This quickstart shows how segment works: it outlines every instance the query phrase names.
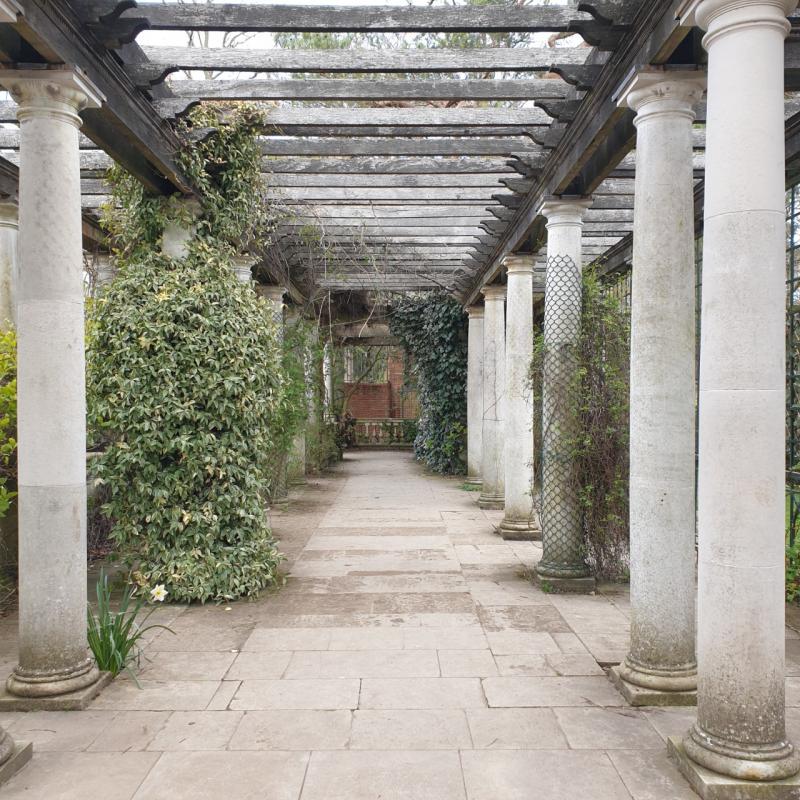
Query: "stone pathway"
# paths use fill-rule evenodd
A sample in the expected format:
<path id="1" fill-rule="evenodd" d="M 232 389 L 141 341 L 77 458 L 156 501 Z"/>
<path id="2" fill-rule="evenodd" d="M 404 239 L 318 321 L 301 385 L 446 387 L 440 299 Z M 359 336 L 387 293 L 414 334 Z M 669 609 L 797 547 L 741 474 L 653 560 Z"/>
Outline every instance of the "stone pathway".
<path id="1" fill-rule="evenodd" d="M 35 742 L 34 761 L 0 791 L 3 798 L 137 800 L 413 800 L 692 800 L 695 796 L 665 757 L 664 737 L 687 729 L 693 710 L 631 710 L 607 680 L 601 666 L 621 660 L 627 641 L 627 597 L 622 593 L 573 598 L 543 594 L 527 578 L 541 550 L 530 543 L 505 543 L 492 532 L 502 514 L 483 513 L 458 481 L 426 476 L 405 452 L 357 452 L 331 476 L 315 480 L 293 496 L 292 510 L 273 520 L 293 574 L 284 590 L 256 601 L 220 606 L 159 608 L 159 615 L 176 633 L 157 633 L 149 642 L 139 683 L 119 678 L 86 712 L 0 714 L 14 737 Z M 788 694 L 790 733 L 800 738 L 800 638 L 790 629 Z M 0 622 L 0 664 L 5 674 L 13 667 L 15 619 Z"/>

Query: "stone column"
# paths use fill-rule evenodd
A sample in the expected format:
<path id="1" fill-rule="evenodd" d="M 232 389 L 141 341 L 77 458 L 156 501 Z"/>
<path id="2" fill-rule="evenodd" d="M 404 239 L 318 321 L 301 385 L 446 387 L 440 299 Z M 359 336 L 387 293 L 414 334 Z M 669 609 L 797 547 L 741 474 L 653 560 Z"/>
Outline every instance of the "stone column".
<path id="1" fill-rule="evenodd" d="M 506 258 L 504 264 L 507 271 L 507 303 L 505 381 L 505 515 L 499 527 L 500 535 L 507 540 L 532 540 L 542 538 L 534 505 L 533 486 L 534 437 L 532 389 L 529 372 L 533 351 L 533 274 L 535 255 L 513 255 Z"/>
<path id="2" fill-rule="evenodd" d="M 232 269 L 236 277 L 239 282 L 248 285 L 253 284 L 252 268 L 256 262 L 256 260 L 252 255 L 246 254 L 245 255 L 235 256 L 232 260 Z"/>
<path id="3" fill-rule="evenodd" d="M 329 339 L 324 345 L 323 362 L 322 366 L 324 387 L 324 400 L 323 405 L 325 418 L 330 419 L 333 413 L 332 409 L 334 400 L 333 393 L 333 370 L 332 351 L 333 345 Z"/>
<path id="4" fill-rule="evenodd" d="M 103 291 L 114 279 L 116 272 L 116 266 L 113 260 L 113 255 L 106 253 L 98 253 L 94 255 L 95 265 L 95 291 Z"/>
<path id="5" fill-rule="evenodd" d="M 285 287 L 277 285 L 260 285 L 256 287 L 258 294 L 270 304 L 272 314 L 278 328 L 279 338 L 282 346 L 285 321 L 284 316 L 285 308 L 283 298 L 287 291 Z M 289 454 L 281 454 L 279 462 L 276 466 L 275 486 L 273 488 L 270 504 L 272 508 L 279 510 L 286 510 L 289 504 L 287 471 Z"/>
<path id="6" fill-rule="evenodd" d="M 539 212 L 548 219 L 547 266 L 545 287 L 543 391 L 542 506 L 541 510 L 543 555 L 536 569 L 539 579 L 559 591 L 592 591 L 594 582 L 586 563 L 582 516 L 574 474 L 572 448 L 568 441 L 575 433 L 569 402 L 574 372 L 576 367 L 574 349 L 580 330 L 582 287 L 582 218 L 591 201 L 584 198 L 561 198 L 545 202 Z"/>
<path id="7" fill-rule="evenodd" d="M 784 40 L 791 26 L 785 17 L 795 8 L 796 0 L 695 0 L 684 4 L 682 22 L 706 29 L 703 44 L 708 53 L 708 81 L 701 346 L 699 390 L 698 573 L 698 720 L 683 741 L 670 740 L 670 748 L 682 771 L 701 795 L 719 797 L 797 797 L 800 783 L 764 786 L 753 783 L 792 777 L 800 770 L 800 755 L 786 736 L 784 702 L 785 371 Z"/>
<path id="8" fill-rule="evenodd" d="M 162 233 L 161 248 L 164 254 L 175 259 L 184 259 L 188 254 L 188 246 L 196 233 L 196 225 L 193 221 L 201 212 L 199 201 L 194 198 L 187 198 L 181 201 L 187 220 L 169 222 L 165 227 Z"/>
<path id="9" fill-rule="evenodd" d="M 18 222 L 17 203 L 9 201 L 0 202 L 0 331 L 16 326 L 17 315 L 16 310 L 18 275 L 17 248 Z"/>
<path id="10" fill-rule="evenodd" d="M 290 452 L 288 456 L 287 471 L 287 482 L 292 485 L 301 485 L 306 483 L 305 475 L 306 453 L 306 431 L 304 427 L 296 432 L 293 438 Z M 294 356 L 303 363 L 303 368 L 306 402 L 308 403 L 308 383 L 307 356 L 304 344 L 299 351 L 295 351 Z M 302 320 L 299 311 L 295 310 L 288 314 L 285 321 L 287 325 L 294 326 L 301 324 Z M 309 415 L 306 414 L 306 421 Z"/>
<path id="11" fill-rule="evenodd" d="M 483 354 L 484 306 L 474 305 L 467 309 L 469 319 L 468 326 L 467 422 L 467 485 L 481 486 L 481 476 L 483 408 Z"/>
<path id="12" fill-rule="evenodd" d="M 20 142 L 18 333 L 19 646 L 19 663 L 7 682 L 8 693 L 32 700 L 26 707 L 42 707 L 41 698 L 50 698 L 60 708 L 84 706 L 97 690 L 99 673 L 87 650 L 86 625 L 87 581 L 86 556 L 86 461 L 84 349 L 84 293 L 78 133 L 81 109 L 102 104 L 102 97 L 78 72 L 63 70 L 2 71 L 0 81 L 19 104 Z"/>
<path id="13" fill-rule="evenodd" d="M 505 316 L 504 303 L 507 287 L 500 285 L 490 285 L 481 289 L 485 299 L 483 359 L 483 411 L 481 472 L 482 480 L 482 490 L 478 502 L 480 507 L 486 509 L 502 509 L 504 505 L 504 481 L 505 475 L 504 442 L 505 346 Z"/>
<path id="14" fill-rule="evenodd" d="M 696 71 L 662 71 L 654 69 L 636 74 L 623 88 L 618 104 L 634 109 L 637 128 L 631 326 L 630 420 L 630 583 L 632 610 L 630 651 L 613 676 L 625 697 L 634 705 L 693 705 L 697 680 L 695 645 L 695 285 L 692 144 L 693 107 L 702 97 L 706 77 Z"/>

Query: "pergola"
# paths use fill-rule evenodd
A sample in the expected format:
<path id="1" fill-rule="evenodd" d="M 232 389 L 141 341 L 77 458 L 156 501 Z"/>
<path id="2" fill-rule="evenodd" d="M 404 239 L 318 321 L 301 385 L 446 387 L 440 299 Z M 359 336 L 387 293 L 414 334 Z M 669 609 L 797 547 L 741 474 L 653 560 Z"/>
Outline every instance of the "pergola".
<path id="1" fill-rule="evenodd" d="M 0 707 L 78 707 L 98 691 L 97 675 L 86 660 L 81 535 L 85 505 L 81 250 L 106 247 L 96 211 L 108 196 L 104 170 L 119 163 L 154 193 L 193 196 L 195 190 L 174 159 L 180 143 L 173 123 L 201 101 L 263 101 L 267 117 L 260 141 L 269 196 L 287 209 L 278 231 L 251 271 L 280 310 L 285 291 L 300 300 L 375 304 L 385 293 L 445 288 L 470 312 L 469 469 L 483 484 L 482 505 L 505 505 L 504 538 L 544 538 L 540 578 L 567 590 L 592 589 L 580 551 L 576 501 L 559 460 L 564 419 L 554 399 L 554 374 L 567 369 L 580 315 L 580 269 L 594 261 L 607 273 L 633 263 L 631 402 L 631 576 L 633 628 L 630 655 L 614 678 L 631 704 L 698 704 L 698 722 L 687 738 L 670 740 L 671 753 L 696 790 L 706 797 L 760 797 L 760 782 L 787 779 L 770 797 L 795 797 L 800 757 L 785 737 L 783 679 L 783 189 L 800 162 L 800 39 L 792 0 L 604 0 L 563 5 L 388 7 L 154 4 L 123 0 L 0 0 L 0 81 L 15 99 L 0 107 L 0 187 L 11 231 L 12 203 L 19 199 L 20 286 L 17 300 L 20 353 L 21 660 Z M 313 50 L 139 46 L 142 31 L 556 33 L 583 37 L 581 46 Z M 544 295 L 544 340 L 554 355 L 545 365 L 542 531 L 530 524 L 531 411 L 525 388 L 531 349 L 533 299 Z M 695 404 L 694 239 L 704 234 L 703 333 L 700 374 L 698 623 L 695 627 Z M 169 80 L 182 72 L 219 74 L 212 80 Z M 309 243 L 302 233 L 311 224 L 323 231 L 323 242 Z M 3 234 L 4 259 L 11 260 L 15 236 Z M 0 760 L 16 757 L 7 736 Z"/>

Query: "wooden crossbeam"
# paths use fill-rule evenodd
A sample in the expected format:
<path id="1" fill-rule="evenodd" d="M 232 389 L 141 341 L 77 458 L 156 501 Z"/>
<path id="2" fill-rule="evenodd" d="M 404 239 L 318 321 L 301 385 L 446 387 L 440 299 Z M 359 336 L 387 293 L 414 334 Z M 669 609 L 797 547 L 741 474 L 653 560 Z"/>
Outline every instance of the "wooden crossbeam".
<path id="1" fill-rule="evenodd" d="M 264 171 L 271 173 L 304 174 L 345 174 L 350 175 L 361 174 L 454 174 L 513 173 L 511 167 L 507 165 L 505 157 L 490 158 L 470 157 L 438 158 L 432 157 L 364 157 L 343 158 L 266 158 L 262 167 Z"/>
<path id="2" fill-rule="evenodd" d="M 505 176 L 501 173 L 482 173 L 474 175 L 403 174 L 399 175 L 389 174 L 335 174 L 331 175 L 325 174 L 275 174 L 265 173 L 265 182 L 272 187 L 417 187 L 421 188 L 442 187 L 491 187 L 495 190 L 502 187 L 499 180 Z"/>
<path id="3" fill-rule="evenodd" d="M 268 197 L 276 199 L 286 198 L 298 201 L 338 200 L 379 200 L 390 201 L 415 200 L 437 200 L 441 201 L 460 200 L 476 200 L 490 201 L 493 193 L 497 191 L 497 187 L 479 187 L 453 188 L 445 187 L 421 189 L 417 188 L 343 187 L 285 187 L 268 191 Z"/>
<path id="4" fill-rule="evenodd" d="M 436 49 L 359 50 L 355 49 L 323 50 L 203 48 L 162 46 L 141 48 L 150 62 L 124 65 L 128 74 L 138 85 L 151 85 L 161 82 L 171 73 L 182 70 L 200 70 L 266 73 L 270 72 L 333 73 L 380 73 L 495 72 L 502 71 L 525 72 L 568 72 L 570 68 L 583 66 L 590 51 L 582 48 L 495 48 L 452 50 Z"/>
<path id="5" fill-rule="evenodd" d="M 543 149 L 529 139 L 510 137 L 494 139 L 445 138 L 420 140 L 406 139 L 373 139 L 367 138 L 349 139 L 327 138 L 304 139 L 296 138 L 262 139 L 261 148 L 263 155 L 282 156 L 326 156 L 330 157 L 367 156 L 497 156 L 510 157 L 517 153 L 540 155 Z"/>
<path id="6" fill-rule="evenodd" d="M 427 202 L 406 201 L 402 205 L 392 204 L 354 203 L 331 205 L 318 205 L 308 204 L 297 208 L 295 216 L 307 216 L 314 215 L 324 221 L 335 219 L 345 219 L 378 223 L 388 220 L 392 221 L 406 218 L 419 217 L 435 220 L 441 217 L 455 217 L 472 220 L 484 218 L 488 213 L 484 204 L 434 204 Z"/>
<path id="7" fill-rule="evenodd" d="M 373 241 L 381 238 L 390 240 L 396 237 L 411 237 L 416 239 L 431 238 L 464 237 L 474 238 L 483 233 L 479 227 L 463 226 L 399 226 L 368 226 L 362 227 L 343 224 L 327 227 L 326 234 L 330 234 L 336 239 L 343 237 L 349 237 L 365 241 Z M 303 224 L 287 223 L 279 226 L 280 230 L 291 231 L 304 228 Z M 617 224 L 614 229 L 620 228 Z"/>

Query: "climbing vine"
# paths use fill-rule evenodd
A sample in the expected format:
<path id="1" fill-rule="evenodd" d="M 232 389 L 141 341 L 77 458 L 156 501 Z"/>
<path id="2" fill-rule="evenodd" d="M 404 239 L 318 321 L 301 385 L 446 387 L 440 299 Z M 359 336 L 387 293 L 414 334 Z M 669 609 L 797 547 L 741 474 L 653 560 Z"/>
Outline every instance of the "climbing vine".
<path id="1" fill-rule="evenodd" d="M 466 329 L 467 319 L 458 301 L 443 293 L 436 292 L 422 295 L 411 295 L 396 301 L 391 310 L 390 330 L 398 339 L 410 358 L 412 379 L 416 382 L 420 412 L 418 427 L 414 443 L 415 456 L 433 471 L 448 474 L 462 474 L 465 470 L 466 423 L 467 341 Z"/>
<path id="2" fill-rule="evenodd" d="M 584 271 L 581 329 L 575 352 L 577 368 L 562 397 L 556 400 L 573 418 L 573 423 L 564 427 L 576 433 L 564 443 L 564 451 L 575 463 L 573 478 L 576 482 L 582 510 L 588 562 L 597 578 L 614 580 L 627 577 L 629 564 L 628 461 L 629 424 L 629 316 L 619 299 L 607 290 L 591 268 Z M 539 419 L 541 411 L 541 374 L 545 350 L 542 333 L 535 337 L 531 374 Z"/>
<path id="3" fill-rule="evenodd" d="M 275 455 L 284 452 L 299 417 L 297 382 L 268 306 L 234 276 L 231 258 L 268 225 L 258 165 L 260 156 L 255 140 L 260 116 L 247 106 L 218 119 L 215 110 L 199 109 L 184 130 L 215 126 L 217 134 L 187 144 L 178 158 L 200 191 L 200 206 L 191 219 L 181 202 L 148 197 L 134 179 L 116 169 L 110 176 L 114 191 L 103 218 L 116 247 L 117 278 L 93 304 L 89 329 L 87 386 L 90 432 L 104 454 L 93 462 L 94 478 L 106 491 L 104 511 L 114 522 L 112 538 L 143 588 L 164 584 L 173 600 L 223 600 L 251 594 L 279 581 L 279 556 L 265 516 L 265 501 L 275 481 Z M 174 258 L 161 252 L 160 239 L 166 225 L 176 221 L 196 226 L 183 256 Z"/>

